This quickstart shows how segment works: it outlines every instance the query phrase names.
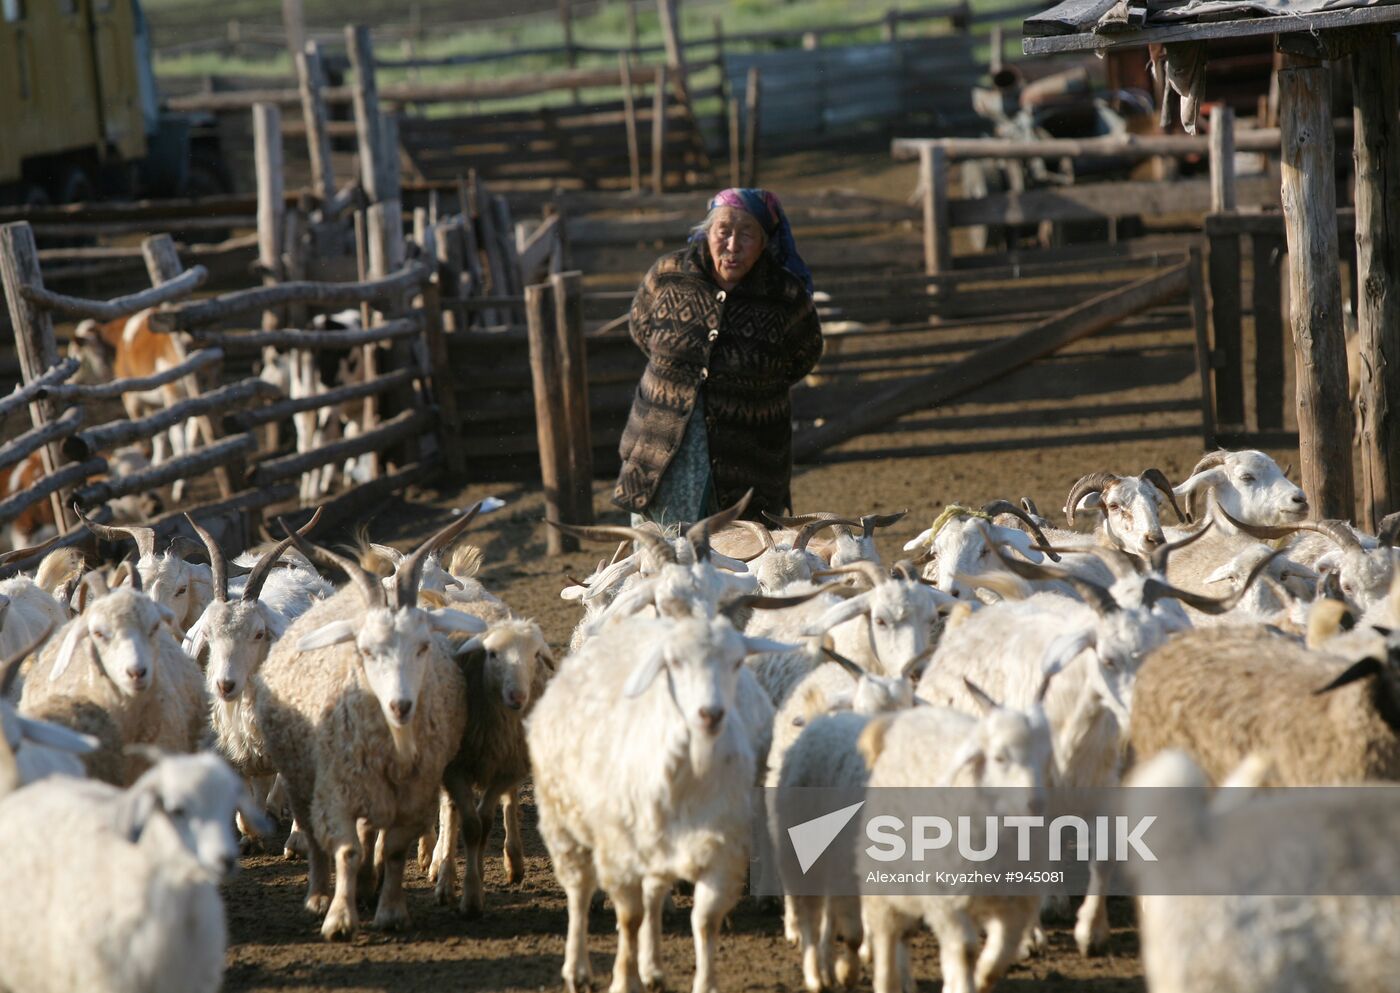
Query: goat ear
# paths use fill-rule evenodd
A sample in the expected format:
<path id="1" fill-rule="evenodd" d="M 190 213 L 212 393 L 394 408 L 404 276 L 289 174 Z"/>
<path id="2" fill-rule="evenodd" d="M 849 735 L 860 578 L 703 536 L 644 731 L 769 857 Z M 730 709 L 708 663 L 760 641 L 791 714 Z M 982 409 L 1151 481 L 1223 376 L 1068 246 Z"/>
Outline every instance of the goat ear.
<path id="1" fill-rule="evenodd" d="M 942 785 L 953 786 L 959 775 L 965 768 L 970 769 L 975 780 L 980 783 L 985 765 L 985 755 L 981 747 L 974 742 L 965 742 L 954 756 L 946 780 Z"/>
<path id="2" fill-rule="evenodd" d="M 174 625 L 177 619 L 173 611 L 167 605 L 160 603 L 155 603 L 155 607 L 163 622 L 167 624 Z"/>
<path id="3" fill-rule="evenodd" d="M 354 640 L 356 633 L 354 624 L 348 620 L 339 620 L 331 622 L 304 635 L 299 641 L 297 647 L 298 652 L 305 652 Z"/>
<path id="4" fill-rule="evenodd" d="M 114 569 L 109 583 L 109 587 L 114 589 L 128 583 L 130 579 L 131 567 L 130 563 L 124 560 Z"/>
<path id="5" fill-rule="evenodd" d="M 792 652 L 800 650 L 803 646 L 799 644 L 794 644 L 777 641 L 772 639 L 759 637 L 745 636 L 743 640 L 746 654 L 757 654 L 775 652 Z"/>
<path id="6" fill-rule="evenodd" d="M 1042 674 L 1061 670 L 1083 651 L 1096 643 L 1095 631 L 1088 628 L 1060 635 L 1048 646 L 1041 662 Z"/>
<path id="7" fill-rule="evenodd" d="M 95 751 L 100 744 L 97 738 L 74 731 L 64 726 L 19 715 L 15 715 L 24 738 L 36 744 L 76 754 L 85 754 Z"/>
<path id="8" fill-rule="evenodd" d="M 817 636 L 869 610 L 870 600 L 867 592 L 845 601 L 830 608 L 801 633 L 805 636 Z"/>
<path id="9" fill-rule="evenodd" d="M 441 633 L 465 633 L 474 635 L 483 633 L 488 627 L 485 621 L 473 615 L 450 609 L 440 609 L 428 611 L 432 628 Z"/>
<path id="10" fill-rule="evenodd" d="M 207 640 L 205 636 L 206 615 L 202 615 L 186 633 L 181 646 L 190 659 L 197 661 L 207 644 Z"/>
<path id="11" fill-rule="evenodd" d="M 259 600 L 256 607 L 262 616 L 270 639 L 274 641 L 281 638 L 289 625 L 287 617 L 264 602 Z"/>
<path id="12" fill-rule="evenodd" d="M 923 547 L 931 543 L 934 536 L 933 528 L 923 530 L 919 535 L 902 545 L 904 551 L 912 551 Z"/>
<path id="13" fill-rule="evenodd" d="M 1093 492 L 1085 495 L 1079 502 L 1077 508 L 1071 508 L 1075 510 L 1102 510 L 1103 506 L 1102 495 L 1097 492 Z"/>
<path id="14" fill-rule="evenodd" d="M 50 683 L 58 680 L 70 665 L 81 640 L 86 637 L 88 631 L 86 622 L 81 619 L 75 619 L 70 624 L 61 644 L 52 670 L 49 677 Z"/>
<path id="15" fill-rule="evenodd" d="M 557 663 L 552 652 L 547 646 L 543 646 L 537 653 L 539 660 L 552 672 L 557 671 Z"/>
<path id="16" fill-rule="evenodd" d="M 162 807 L 155 777 L 147 775 L 142 777 L 126 791 L 118 805 L 116 813 L 118 832 L 133 844 L 138 843 L 145 828 L 152 818 L 162 811 Z"/>
<path id="17" fill-rule="evenodd" d="M 646 691 L 665 666 L 665 653 L 663 647 L 657 646 L 640 662 L 629 677 L 624 686 L 622 691 L 624 698 L 634 698 Z"/>
<path id="18" fill-rule="evenodd" d="M 453 654 L 457 656 L 464 656 L 484 647 L 484 640 L 479 636 L 475 636 L 465 640 L 457 645 Z"/>
<path id="19" fill-rule="evenodd" d="M 1231 579 L 1234 573 L 1233 562 L 1219 566 L 1214 570 L 1205 578 L 1204 582 L 1208 584 L 1212 584 L 1225 581 Z"/>

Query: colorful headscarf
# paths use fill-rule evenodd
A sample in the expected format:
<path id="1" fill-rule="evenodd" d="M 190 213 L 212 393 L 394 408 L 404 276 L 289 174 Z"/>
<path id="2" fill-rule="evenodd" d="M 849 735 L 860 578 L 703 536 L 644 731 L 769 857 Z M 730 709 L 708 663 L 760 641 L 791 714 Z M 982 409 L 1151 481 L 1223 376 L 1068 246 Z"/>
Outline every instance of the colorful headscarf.
<path id="1" fill-rule="evenodd" d="M 729 188 L 718 193 L 709 201 L 707 212 L 719 207 L 731 207 L 744 210 L 756 219 L 762 227 L 768 239 L 765 251 L 778 264 L 801 281 L 809 295 L 815 293 L 811 272 L 797 251 L 790 225 L 778 197 L 769 191 L 755 188 Z M 698 242 L 705 236 L 698 231 L 691 239 Z"/>

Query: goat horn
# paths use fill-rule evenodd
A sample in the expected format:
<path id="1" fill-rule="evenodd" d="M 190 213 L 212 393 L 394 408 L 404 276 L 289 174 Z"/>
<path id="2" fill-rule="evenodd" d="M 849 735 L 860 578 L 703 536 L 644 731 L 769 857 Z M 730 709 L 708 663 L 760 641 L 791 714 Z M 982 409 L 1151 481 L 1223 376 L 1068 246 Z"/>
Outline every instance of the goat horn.
<path id="1" fill-rule="evenodd" d="M 185 519 L 198 535 L 209 555 L 213 582 L 213 595 L 219 602 L 228 601 L 228 576 L 227 561 L 222 550 L 209 532 L 198 524 L 190 514 L 185 513 Z"/>
<path id="2" fill-rule="evenodd" d="M 696 561 L 704 561 L 708 559 L 710 549 L 709 540 L 711 533 L 730 525 L 742 515 L 753 497 L 755 489 L 751 488 L 733 505 L 693 524 L 684 531 L 685 538 L 694 550 Z"/>
<path id="3" fill-rule="evenodd" d="M 277 523 L 295 546 L 308 560 L 343 572 L 359 590 L 368 608 L 386 606 L 386 596 L 382 584 L 361 566 L 355 559 L 341 555 L 321 546 L 305 540 L 284 521 L 280 516 Z"/>
<path id="4" fill-rule="evenodd" d="M 770 596 L 759 594 L 744 594 L 730 601 L 721 608 L 721 612 L 732 621 L 737 614 L 743 609 L 766 610 L 786 609 L 802 604 L 825 592 L 825 590 L 819 588 L 803 594 L 783 597 Z"/>
<path id="5" fill-rule="evenodd" d="M 1172 486 L 1166 476 L 1161 470 L 1154 467 L 1146 470 L 1140 474 L 1141 478 L 1155 486 L 1167 499 L 1179 522 L 1184 523 L 1186 519 L 1177 503 Z"/>
<path id="6" fill-rule="evenodd" d="M 583 540 L 610 542 L 615 539 L 621 539 L 626 542 L 637 541 L 647 546 L 665 560 L 674 563 L 676 559 L 675 549 L 659 534 L 647 530 L 617 525 L 604 525 L 582 526 L 565 524 L 546 518 L 545 523 L 564 533 Z"/>
<path id="7" fill-rule="evenodd" d="M 872 537 L 877 528 L 889 527 L 903 519 L 909 513 L 907 508 L 898 512 L 886 515 L 879 515 L 871 514 L 862 516 L 859 521 L 864 537 L 868 539 Z"/>
<path id="8" fill-rule="evenodd" d="M 822 651 L 830 660 L 836 663 L 850 675 L 858 680 L 867 673 L 855 662 L 830 648 L 823 646 Z"/>
<path id="9" fill-rule="evenodd" d="M 1108 590 L 1099 584 L 1075 575 L 1062 568 L 1034 564 L 1015 558 L 1008 558 L 1002 551 L 1000 545 L 992 542 L 991 547 L 999 560 L 1013 573 L 1025 579 L 1054 579 L 1066 582 L 1099 614 L 1104 615 L 1118 611 L 1118 605 Z"/>
<path id="10" fill-rule="evenodd" d="M 16 549 L 0 554 L 0 566 L 4 566 L 16 561 L 47 552 L 60 542 L 65 536 L 60 534 L 37 545 Z"/>
<path id="11" fill-rule="evenodd" d="M 868 581 L 872 587 L 879 586 L 889 578 L 878 566 L 871 562 L 861 560 L 842 566 L 824 570 L 813 571 L 813 578 L 826 578 L 840 575 L 853 574 L 860 575 Z"/>
<path id="12" fill-rule="evenodd" d="M 797 551 L 804 551 L 812 538 L 820 531 L 828 527 L 839 526 L 859 527 L 857 522 L 842 518 L 832 518 L 808 522 L 801 526 L 793 542 L 793 549 Z"/>
<path id="13" fill-rule="evenodd" d="M 1214 452 L 1206 453 L 1198 462 L 1188 475 L 1189 477 L 1224 464 L 1231 453 L 1222 449 Z"/>
<path id="14" fill-rule="evenodd" d="M 1166 574 L 1169 557 L 1172 553 L 1185 547 L 1199 540 L 1211 528 L 1213 521 L 1207 518 L 1204 524 L 1191 533 L 1175 542 L 1166 544 L 1152 551 L 1150 558 L 1152 569 L 1160 575 Z"/>
<path id="15" fill-rule="evenodd" d="M 1301 530 L 1313 531 L 1324 535 L 1340 547 L 1349 550 L 1362 550 L 1361 543 L 1345 522 L 1334 519 L 1311 521 L 1302 521 L 1291 524 L 1275 526 L 1247 525 L 1235 519 L 1217 502 L 1215 507 L 1225 520 L 1242 532 L 1261 539 L 1272 539 L 1285 537 Z"/>
<path id="16" fill-rule="evenodd" d="M 1049 547 L 1050 543 L 1034 520 L 1021 508 L 1005 500 L 993 500 L 985 505 L 981 510 L 994 519 L 998 514 L 1010 514 L 1025 523 L 1030 529 L 1042 546 Z M 1052 561 L 1059 561 L 1059 555 L 1052 551 L 1046 551 Z"/>
<path id="17" fill-rule="evenodd" d="M 51 619 L 41 633 L 20 649 L 0 661 L 0 698 L 7 697 L 17 676 L 22 662 L 26 658 L 39 648 L 52 632 L 54 628 L 54 623 Z"/>
<path id="18" fill-rule="evenodd" d="M 1037 506 L 1033 499 L 1026 497 L 1022 497 L 1020 501 L 1021 507 L 1030 515 L 1038 517 L 1042 516 L 1039 511 Z"/>
<path id="19" fill-rule="evenodd" d="M 759 554 L 775 549 L 776 545 L 769 529 L 756 522 L 748 520 L 739 520 L 734 522 L 734 525 L 750 532 L 756 536 L 761 542 L 763 549 Z M 769 520 L 777 520 L 775 517 Z"/>
<path id="20" fill-rule="evenodd" d="M 905 582 L 917 582 L 920 578 L 917 569 L 911 560 L 907 559 L 901 559 L 892 568 L 893 575 Z"/>
<path id="21" fill-rule="evenodd" d="M 796 529 L 806 524 L 821 520 L 836 519 L 841 515 L 829 512 L 820 512 L 808 514 L 788 516 L 776 515 L 765 510 L 760 513 L 766 519 L 779 527 Z"/>
<path id="22" fill-rule="evenodd" d="M 448 545 L 460 535 L 481 510 L 482 502 L 478 501 L 466 514 L 441 529 L 425 541 L 400 564 L 395 574 L 395 590 L 398 609 L 404 609 L 416 606 L 419 587 L 424 567 L 429 556 Z"/>
<path id="23" fill-rule="evenodd" d="M 1254 566 L 1239 590 L 1222 598 L 1213 598 L 1180 589 L 1155 579 L 1147 579 L 1142 586 L 1142 600 L 1145 607 L 1150 607 L 1160 599 L 1168 598 L 1175 599 L 1204 613 L 1215 615 L 1223 614 L 1233 608 L 1243 597 L 1255 580 L 1275 557 L 1282 554 L 1282 550 L 1274 550 Z"/>
<path id="24" fill-rule="evenodd" d="M 242 601 L 251 602 L 256 600 L 272 570 L 294 539 L 289 536 L 259 558 L 251 570 L 242 594 Z M 323 508 L 317 507 L 309 521 L 296 531 L 296 535 L 306 537 L 318 525 L 323 513 Z"/>
<path id="25" fill-rule="evenodd" d="M 1101 493 L 1104 488 L 1118 481 L 1120 477 L 1112 473 L 1101 471 L 1085 475 L 1078 480 L 1071 489 L 1064 508 L 1064 512 L 1069 523 L 1073 525 L 1077 517 L 1078 505 L 1083 498 L 1091 493 Z"/>
<path id="26" fill-rule="evenodd" d="M 143 583 L 141 575 L 138 568 L 139 556 L 134 553 L 127 556 L 125 560 L 128 565 L 128 573 L 132 589 L 137 592 L 143 592 Z"/>
<path id="27" fill-rule="evenodd" d="M 154 529 L 149 527 L 123 526 L 110 526 L 97 523 L 83 513 L 79 506 L 75 503 L 73 507 L 75 513 L 87 529 L 100 539 L 115 542 L 127 539 L 134 540 L 140 557 L 147 558 L 154 555 L 156 533 Z"/>

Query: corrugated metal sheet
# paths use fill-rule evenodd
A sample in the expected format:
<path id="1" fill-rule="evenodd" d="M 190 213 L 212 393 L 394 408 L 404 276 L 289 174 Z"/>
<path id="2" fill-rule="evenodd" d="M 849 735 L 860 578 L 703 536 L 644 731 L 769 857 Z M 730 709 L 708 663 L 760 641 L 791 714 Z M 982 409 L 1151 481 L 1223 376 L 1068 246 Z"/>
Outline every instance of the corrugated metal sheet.
<path id="1" fill-rule="evenodd" d="M 725 69 L 732 94 L 742 96 L 750 68 L 757 67 L 761 75 L 760 137 L 764 138 L 842 134 L 918 121 L 929 134 L 966 133 L 975 130 L 977 119 L 971 108 L 970 90 L 986 70 L 971 57 L 971 39 L 961 36 L 901 40 L 897 42 L 816 49 L 727 55 Z"/>

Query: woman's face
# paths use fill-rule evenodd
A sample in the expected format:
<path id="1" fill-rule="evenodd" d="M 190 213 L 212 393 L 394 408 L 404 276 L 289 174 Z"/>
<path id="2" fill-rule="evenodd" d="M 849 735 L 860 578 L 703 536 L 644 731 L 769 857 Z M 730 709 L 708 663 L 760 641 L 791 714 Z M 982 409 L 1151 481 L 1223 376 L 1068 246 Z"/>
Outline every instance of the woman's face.
<path id="1" fill-rule="evenodd" d="M 764 235 L 758 221 L 746 211 L 731 207 L 718 208 L 707 235 L 708 246 L 715 265 L 719 281 L 726 289 L 732 288 L 746 276 L 758 259 L 764 248 Z"/>

